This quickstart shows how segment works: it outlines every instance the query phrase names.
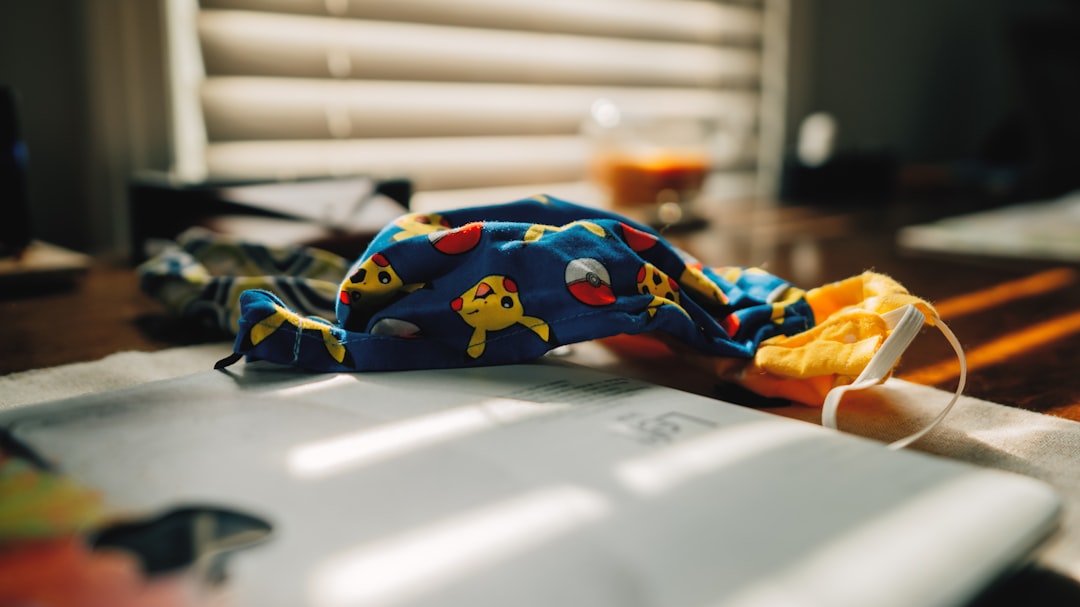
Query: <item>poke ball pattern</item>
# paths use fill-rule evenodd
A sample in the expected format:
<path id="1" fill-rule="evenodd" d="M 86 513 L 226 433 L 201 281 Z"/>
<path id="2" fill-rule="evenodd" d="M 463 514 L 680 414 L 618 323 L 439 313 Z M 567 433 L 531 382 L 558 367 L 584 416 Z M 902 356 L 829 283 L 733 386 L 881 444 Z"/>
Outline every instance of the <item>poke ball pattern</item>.
<path id="1" fill-rule="evenodd" d="M 621 223 L 623 234 L 623 238 L 630 248 L 636 252 L 642 252 L 650 249 L 658 243 L 657 237 L 637 229 L 630 226 L 625 223 Z"/>
<path id="2" fill-rule="evenodd" d="M 416 324 L 402 319 L 390 318 L 385 318 L 376 322 L 371 329 L 371 334 L 378 335 L 389 336 L 403 338 L 418 338 L 422 336 L 422 332 Z"/>
<path id="3" fill-rule="evenodd" d="M 437 251 L 450 255 L 455 255 L 467 252 L 475 248 L 480 241 L 483 229 L 483 224 L 479 222 L 473 222 L 455 229 L 433 232 L 428 235 L 429 240 Z"/>
<path id="4" fill-rule="evenodd" d="M 565 270 L 565 282 L 567 288 L 574 298 L 583 303 L 593 306 L 606 306 L 615 302 L 616 297 L 611 287 L 611 280 L 607 268 L 598 260 L 591 258 L 579 258 L 568 263 Z"/>

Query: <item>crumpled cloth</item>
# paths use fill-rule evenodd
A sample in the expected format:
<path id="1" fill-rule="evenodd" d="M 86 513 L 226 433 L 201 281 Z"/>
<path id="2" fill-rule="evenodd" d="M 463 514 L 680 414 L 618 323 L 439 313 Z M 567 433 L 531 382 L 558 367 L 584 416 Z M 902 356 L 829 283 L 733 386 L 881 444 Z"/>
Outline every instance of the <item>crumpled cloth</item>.
<path id="1" fill-rule="evenodd" d="M 236 311 L 234 354 L 222 366 L 244 357 L 323 372 L 341 372 L 460 367 L 518 363 L 535 359 L 560 346 L 622 334 L 657 335 L 695 357 L 708 359 L 717 376 L 760 393 L 819 405 L 830 388 L 853 381 L 891 331 L 880 315 L 900 306 L 914 303 L 934 319 L 932 307 L 886 276 L 870 272 L 807 291 L 759 268 L 707 267 L 650 228 L 610 212 L 544 196 L 517 201 L 428 214 L 408 213 L 388 224 L 345 272 L 337 287 L 333 313 L 319 313 L 289 297 L 289 290 L 275 283 L 241 290 L 242 283 L 230 286 L 229 297 L 216 300 L 219 307 Z"/>
<path id="2" fill-rule="evenodd" d="M 162 303 L 171 314 L 191 320 L 204 327 L 235 336 L 240 315 L 239 296 L 248 289 L 264 289 L 273 292 L 291 307 L 307 315 L 333 315 L 338 287 L 349 265 L 349 260 L 317 248 L 302 246 L 274 246 L 226 237 L 197 226 L 181 233 L 176 240 L 137 268 L 141 289 Z"/>

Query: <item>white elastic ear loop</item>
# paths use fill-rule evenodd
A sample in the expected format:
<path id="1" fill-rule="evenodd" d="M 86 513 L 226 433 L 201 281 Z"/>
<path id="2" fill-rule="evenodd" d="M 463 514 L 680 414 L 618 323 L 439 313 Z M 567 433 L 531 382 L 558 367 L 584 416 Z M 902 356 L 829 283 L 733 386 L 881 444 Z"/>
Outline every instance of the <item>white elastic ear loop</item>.
<path id="1" fill-rule="evenodd" d="M 837 430 L 837 411 L 843 395 L 848 391 L 864 389 L 879 384 L 886 379 L 902 354 L 922 328 L 926 316 L 916 307 L 910 304 L 881 316 L 892 329 L 891 333 L 871 360 L 852 384 L 835 387 L 827 394 L 822 410 L 822 425 Z M 948 327 L 936 316 L 933 323 L 942 333 L 953 348 L 958 358 L 960 369 L 957 387 L 951 399 L 940 413 L 926 426 L 917 432 L 889 444 L 888 448 L 897 449 L 905 447 L 927 434 L 941 422 L 958 400 L 966 385 L 967 365 L 963 349 L 958 340 Z"/>

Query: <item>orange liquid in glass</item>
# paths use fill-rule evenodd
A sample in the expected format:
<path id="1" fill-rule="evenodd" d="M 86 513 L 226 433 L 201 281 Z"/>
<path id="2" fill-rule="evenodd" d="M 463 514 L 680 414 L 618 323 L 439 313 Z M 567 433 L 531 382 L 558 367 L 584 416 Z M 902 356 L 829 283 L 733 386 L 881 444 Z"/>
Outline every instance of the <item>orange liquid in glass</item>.
<path id="1" fill-rule="evenodd" d="M 635 206 L 671 202 L 687 202 L 699 193 L 704 183 L 708 170 L 708 163 L 704 157 L 696 155 L 670 155 L 644 159 L 618 156 L 600 157 L 594 165 L 594 175 L 598 183 L 608 191 L 612 204 L 616 206 Z"/>

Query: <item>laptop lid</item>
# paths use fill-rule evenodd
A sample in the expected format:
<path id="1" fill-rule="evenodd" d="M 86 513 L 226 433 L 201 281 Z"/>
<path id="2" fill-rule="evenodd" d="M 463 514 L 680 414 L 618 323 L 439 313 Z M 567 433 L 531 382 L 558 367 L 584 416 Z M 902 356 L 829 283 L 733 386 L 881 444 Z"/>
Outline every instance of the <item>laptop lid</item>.
<path id="1" fill-rule="evenodd" d="M 1058 523 L 1060 503 L 1049 487 L 1032 479 L 907 451 L 889 450 L 879 443 L 745 407 L 547 360 L 536 364 L 471 369 L 328 375 L 248 364 L 237 373 L 211 372 L 2 413 L 0 420 L 19 440 L 82 482 L 101 490 L 115 511 L 144 514 L 194 504 L 227 508 L 266 520 L 273 529 L 268 540 L 229 556 L 225 583 L 231 605 L 419 605 L 830 605 L 961 605 L 1030 556 Z"/>

